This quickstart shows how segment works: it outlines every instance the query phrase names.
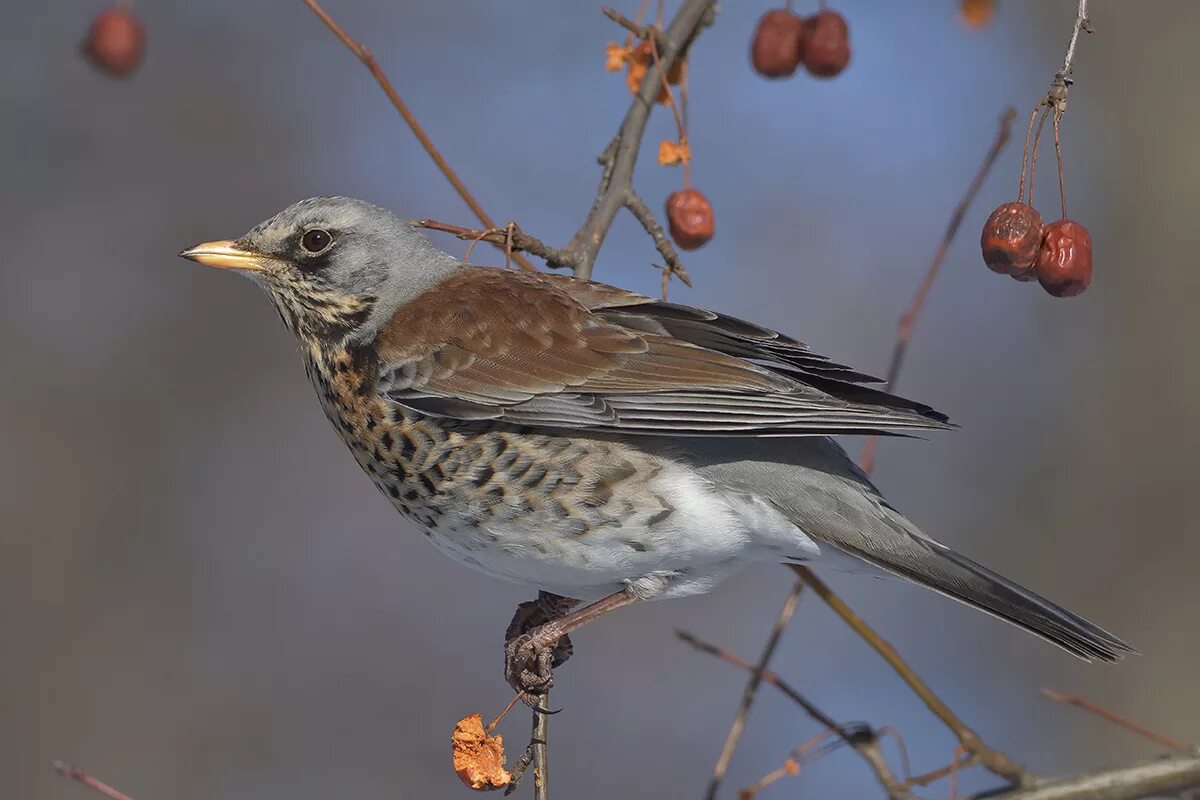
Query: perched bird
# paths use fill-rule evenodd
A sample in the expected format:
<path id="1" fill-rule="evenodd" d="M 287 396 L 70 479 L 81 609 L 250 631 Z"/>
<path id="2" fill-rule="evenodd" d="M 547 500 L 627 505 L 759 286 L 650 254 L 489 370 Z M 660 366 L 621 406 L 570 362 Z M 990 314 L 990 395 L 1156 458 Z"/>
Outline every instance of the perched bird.
<path id="1" fill-rule="evenodd" d="M 444 553 L 482 572 L 592 604 L 570 612 L 573 601 L 543 604 L 536 628 L 512 631 L 507 651 L 509 681 L 529 692 L 547 685 L 556 642 L 581 624 L 631 601 L 703 593 L 747 563 L 766 561 L 876 572 L 902 577 L 1004 619 L 1086 660 L 1115 661 L 1133 648 L 1100 628 L 934 541 L 891 506 L 831 436 L 953 427 L 934 409 L 869 386 L 875 379 L 817 355 L 798 340 L 739 319 L 565 276 L 470 266 L 440 250 L 410 222 L 360 200 L 323 196 L 294 204 L 235 240 L 203 243 L 180 254 L 199 263 L 238 271 L 259 283 L 301 345 L 307 370 L 327 415 L 378 488 Z"/>

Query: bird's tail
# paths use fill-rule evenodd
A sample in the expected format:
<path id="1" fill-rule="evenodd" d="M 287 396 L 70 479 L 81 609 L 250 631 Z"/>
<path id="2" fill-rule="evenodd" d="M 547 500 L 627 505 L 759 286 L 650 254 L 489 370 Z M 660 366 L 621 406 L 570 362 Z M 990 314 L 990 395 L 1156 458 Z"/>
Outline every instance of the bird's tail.
<path id="1" fill-rule="evenodd" d="M 1087 661 L 1115 662 L 1128 653 L 1137 653 L 1136 649 L 1109 632 L 918 532 L 898 513 L 887 520 L 892 526 L 903 527 L 912 546 L 888 550 L 886 554 L 853 552 L 859 557 L 886 571 L 907 579 L 990 614 L 1034 634 Z"/>

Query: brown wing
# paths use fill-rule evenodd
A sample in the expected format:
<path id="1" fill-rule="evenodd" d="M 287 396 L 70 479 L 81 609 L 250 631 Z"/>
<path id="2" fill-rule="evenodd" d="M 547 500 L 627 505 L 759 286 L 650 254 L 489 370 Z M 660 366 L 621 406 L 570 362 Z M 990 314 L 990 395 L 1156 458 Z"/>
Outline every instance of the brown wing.
<path id="1" fill-rule="evenodd" d="M 803 344 L 761 327 L 702 310 L 662 303 L 606 285 L 556 276 L 466 267 L 404 306 L 378 335 L 380 391 L 399 403 L 425 413 L 467 419 L 499 419 L 531 426 L 570 427 L 684 435 L 824 435 L 849 432 L 881 432 L 890 428 L 945 428 L 945 417 L 925 407 L 854 383 L 869 378 L 811 353 Z"/>

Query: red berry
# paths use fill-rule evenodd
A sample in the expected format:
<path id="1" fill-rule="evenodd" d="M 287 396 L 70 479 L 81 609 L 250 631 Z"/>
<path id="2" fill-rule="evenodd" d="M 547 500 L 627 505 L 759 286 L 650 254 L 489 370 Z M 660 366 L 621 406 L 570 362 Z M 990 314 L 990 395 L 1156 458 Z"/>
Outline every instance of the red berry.
<path id="1" fill-rule="evenodd" d="M 995 11 L 995 0 L 961 0 L 960 7 L 960 17 L 970 28 L 979 29 L 986 27 L 991 21 Z"/>
<path id="2" fill-rule="evenodd" d="M 1017 277 L 1031 274 L 1037 260 L 1042 238 L 1042 217 L 1033 207 L 1023 203 L 1012 202 L 1001 205 L 994 210 L 983 227 L 981 238 L 981 246 L 984 261 L 992 271 Z"/>
<path id="3" fill-rule="evenodd" d="M 666 200 L 666 212 L 671 235 L 677 245 L 684 250 L 692 250 L 698 248 L 708 242 L 714 234 L 714 214 L 711 204 L 703 194 L 697 190 L 688 188 L 672 193 Z"/>
<path id="4" fill-rule="evenodd" d="M 785 9 L 774 9 L 763 15 L 759 21 L 752 41 L 751 58 L 754 69 L 760 74 L 770 79 L 791 76 L 801 62 L 806 26 L 804 20 Z"/>
<path id="5" fill-rule="evenodd" d="M 145 37 L 143 25 L 128 9 L 117 6 L 100 13 L 93 22 L 84 45 L 85 53 L 96 66 L 116 77 L 127 77 L 138 67 L 144 52 Z"/>
<path id="6" fill-rule="evenodd" d="M 835 11 L 824 10 L 806 20 L 806 31 L 804 41 L 803 62 L 807 70 L 816 77 L 829 78 L 836 76 L 848 65 L 851 55 L 849 41 L 848 26 L 843 16 Z"/>
<path id="7" fill-rule="evenodd" d="M 1083 225 L 1072 220 L 1062 219 L 1045 226 L 1042 244 L 1036 267 L 1037 278 L 1044 289 L 1054 297 L 1070 297 L 1080 294 L 1087 289 L 1093 272 L 1092 243 L 1090 234 Z"/>

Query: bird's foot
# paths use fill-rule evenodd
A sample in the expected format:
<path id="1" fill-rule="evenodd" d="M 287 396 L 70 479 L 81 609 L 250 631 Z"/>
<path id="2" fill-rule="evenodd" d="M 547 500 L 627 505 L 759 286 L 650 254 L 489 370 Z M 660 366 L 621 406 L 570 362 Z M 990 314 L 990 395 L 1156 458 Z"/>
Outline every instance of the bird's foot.
<path id="1" fill-rule="evenodd" d="M 540 699 L 553 685 L 553 670 L 566 662 L 573 653 L 573 646 L 569 636 L 565 634 L 558 635 L 551 623 L 569 611 L 578 601 L 541 591 L 537 600 L 520 603 L 506 633 L 505 658 L 505 677 L 510 686 L 532 707 L 541 707 Z"/>

